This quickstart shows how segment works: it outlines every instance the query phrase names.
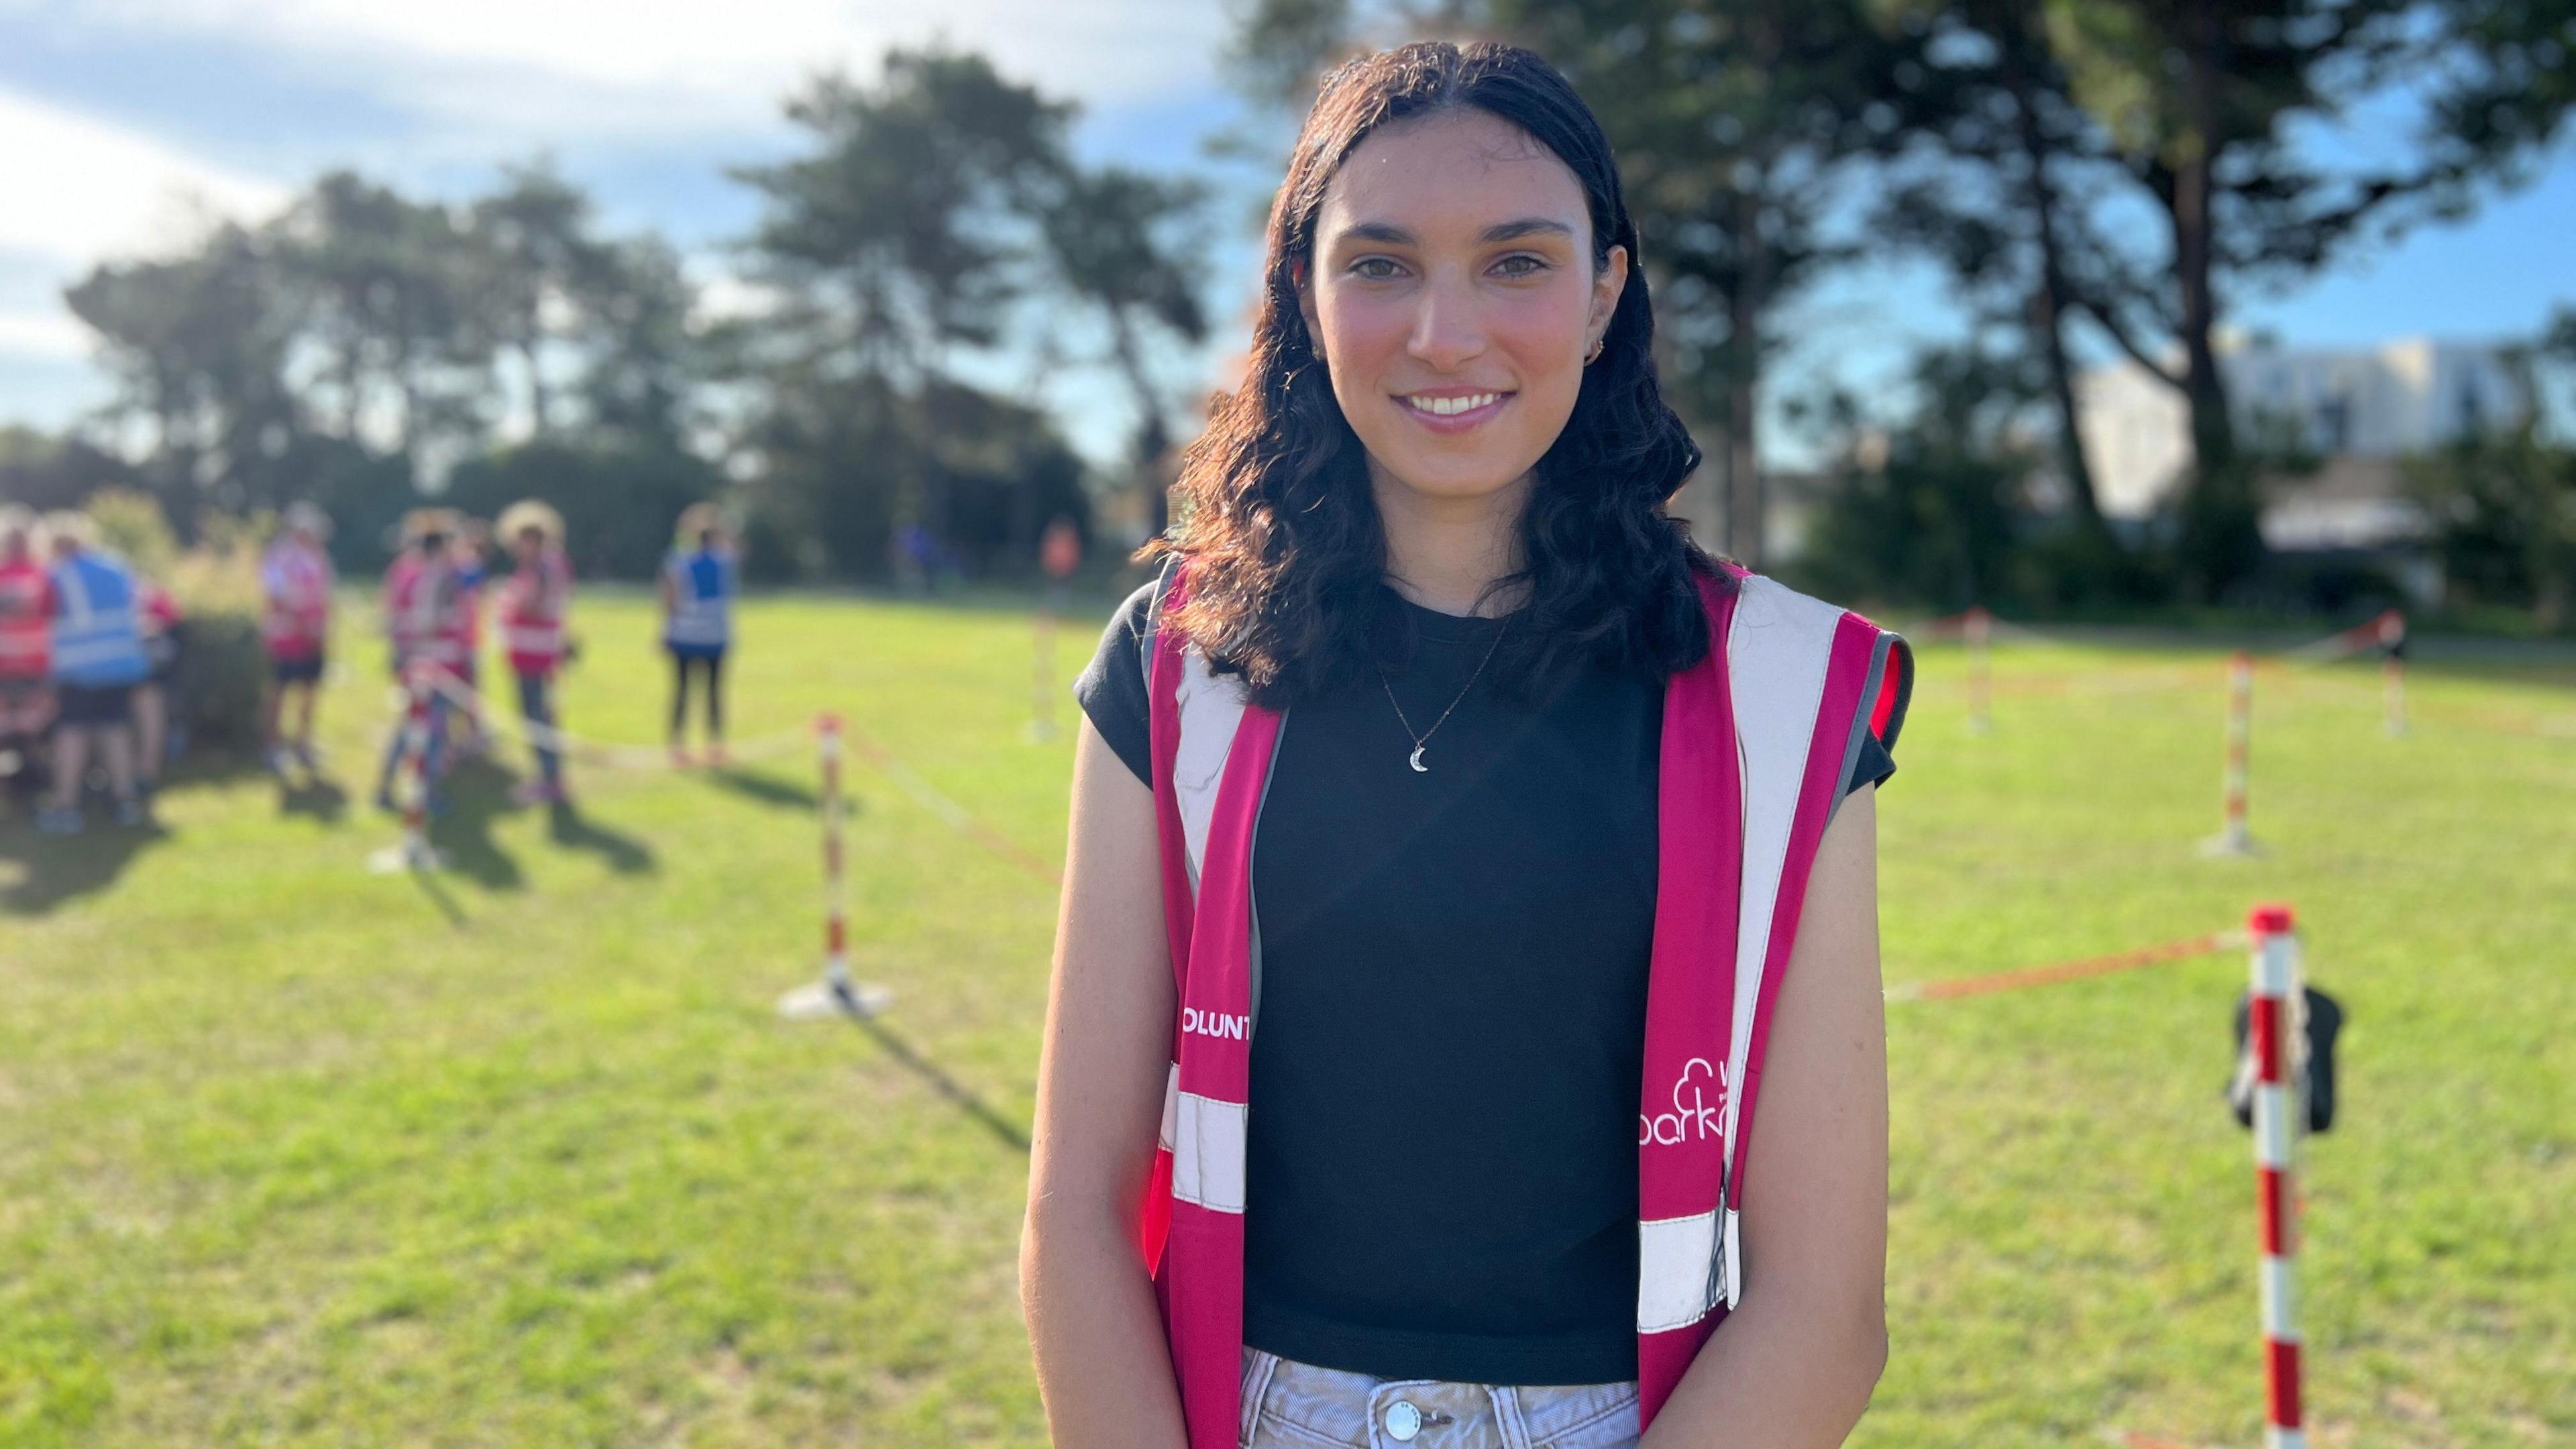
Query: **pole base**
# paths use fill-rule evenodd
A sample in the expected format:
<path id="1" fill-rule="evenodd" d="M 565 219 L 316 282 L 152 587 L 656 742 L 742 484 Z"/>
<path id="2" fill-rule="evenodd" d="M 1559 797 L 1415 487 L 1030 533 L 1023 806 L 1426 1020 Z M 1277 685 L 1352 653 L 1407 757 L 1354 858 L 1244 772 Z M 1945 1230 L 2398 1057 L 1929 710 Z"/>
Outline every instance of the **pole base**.
<path id="1" fill-rule="evenodd" d="M 2201 843 L 2198 853 L 2207 858 L 2257 858 L 2265 856 L 2268 852 L 2245 832 L 2238 830 L 2224 832 Z"/>
<path id="2" fill-rule="evenodd" d="M 779 1015 L 789 1020 L 817 1020 L 846 1014 L 861 1017 L 874 1017 L 891 1005 L 892 993 L 884 987 L 863 983 L 849 983 L 845 986 L 826 980 L 798 987 L 782 995 L 778 1002 Z"/>
<path id="3" fill-rule="evenodd" d="M 1052 719 L 1033 719 L 1026 728 L 1025 735 L 1027 742 L 1035 744 L 1051 743 L 1058 738 L 1058 728 Z"/>

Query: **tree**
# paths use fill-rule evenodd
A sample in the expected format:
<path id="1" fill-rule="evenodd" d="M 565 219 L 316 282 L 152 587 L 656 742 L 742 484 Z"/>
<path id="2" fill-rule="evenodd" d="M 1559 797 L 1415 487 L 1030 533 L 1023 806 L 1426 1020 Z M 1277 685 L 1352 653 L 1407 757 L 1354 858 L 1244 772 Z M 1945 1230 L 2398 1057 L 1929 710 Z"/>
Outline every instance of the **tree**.
<path id="1" fill-rule="evenodd" d="M 499 190 L 474 202 L 467 213 L 467 233 L 478 253 L 479 296 L 498 342 L 518 352 L 526 377 L 533 434 L 543 439 L 555 426 L 545 364 L 550 345 L 580 332 L 588 320 L 586 304 L 610 286 L 614 253 L 590 234 L 590 199 L 542 163 L 509 169 Z"/>
<path id="2" fill-rule="evenodd" d="M 262 237 L 230 223 L 217 226 L 196 248 L 172 259 L 100 265 L 63 293 L 70 310 L 97 333 L 120 388 L 114 411 L 148 421 L 151 433 L 149 482 L 183 536 L 192 536 L 196 512 L 205 503 L 236 512 L 277 501 L 264 467 L 285 451 L 302 425 L 301 407 L 286 375 L 296 333 L 274 256 Z"/>
<path id="3" fill-rule="evenodd" d="M 473 431 L 480 425 L 475 404 L 490 382 L 491 335 L 479 299 L 475 249 L 457 218 L 442 205 L 417 203 L 346 170 L 325 175 L 280 221 L 279 254 L 289 277 L 304 293 L 304 320 L 329 362 L 323 377 L 336 394 L 338 431 L 343 438 L 361 438 L 372 398 L 388 394 L 396 408 L 394 433 L 399 451 L 417 466 L 422 443 L 433 434 Z"/>
<path id="4" fill-rule="evenodd" d="M 1149 533 L 1159 535 L 1168 524 L 1168 482 L 1160 471 L 1172 445 L 1165 393 L 1147 365 L 1146 344 L 1155 334 L 1190 345 L 1203 341 L 1208 332 L 1192 238 L 1176 235 L 1204 204 L 1204 190 L 1192 182 L 1163 180 L 1113 166 L 1092 172 L 1070 171 L 1042 221 L 1053 260 L 1067 290 L 1099 311 L 1110 331 L 1111 356 L 1130 393 L 1137 417 L 1131 452 Z"/>
<path id="5" fill-rule="evenodd" d="M 686 433 L 690 400 L 708 370 L 703 341 L 690 319 L 696 295 L 673 248 L 658 238 L 648 237 L 605 247 L 579 283 L 579 304 L 589 321 L 591 352 L 578 386 L 592 427 L 631 440 L 678 449 Z"/>
<path id="6" fill-rule="evenodd" d="M 2461 215 L 2482 183 L 2511 178 L 2517 162 L 2556 134 L 2572 98 L 2562 59 L 2576 32 L 2563 0 L 2534 5 L 2524 0 L 2105 0 L 2102 4 L 2047 0 L 2045 34 L 2094 130 L 2094 144 L 2162 220 L 2162 257 L 2114 246 L 2104 225 L 2088 229 L 2073 287 L 2083 309 L 2133 361 L 2181 392 L 2188 406 L 2195 462 L 2181 509 L 2183 563 L 2196 593 L 2214 598 L 2261 560 L 2254 470 L 2240 448 L 2216 343 L 2230 292 L 2311 276 L 2360 241 L 2430 215 Z M 2365 101 L 2411 90 L 2427 92 L 2417 144 L 2396 158 L 2352 167 L 2329 164 L 2297 139 L 2303 124 L 2337 118 Z M 2561 63 L 2540 64 L 2549 45 L 2560 46 Z"/>
<path id="7" fill-rule="evenodd" d="M 970 387 L 956 375 L 964 354 L 988 352 L 1004 341 L 1014 307 L 1048 276 L 1040 220 L 1062 193 L 1068 106 L 1001 78 L 982 57 L 934 50 L 891 52 L 874 85 L 828 75 L 787 104 L 788 117 L 809 133 L 812 151 L 796 160 L 734 173 L 763 193 L 767 207 L 749 243 L 758 271 L 781 299 L 745 352 L 760 399 L 744 440 L 764 470 L 753 491 L 784 540 L 812 540 L 844 570 L 875 573 L 892 528 L 916 522 L 940 537 L 953 534 L 950 486 L 959 473 L 942 462 L 947 439 L 927 421 L 938 400 Z"/>
<path id="8" fill-rule="evenodd" d="M 1971 308 L 2018 321 L 2028 349 L 2044 370 L 2058 466 L 2078 528 L 2098 553 L 2117 549 L 2107 529 L 2082 435 L 2068 331 L 2077 307 L 2069 257 L 2082 226 L 2084 194 L 2070 191 L 2069 170 L 2085 161 L 2091 148 L 2089 121 L 2068 95 L 2065 72 L 2047 43 L 2042 0 L 1938 0 L 1911 8 L 1935 38 L 1927 53 L 1935 66 L 1913 126 L 1938 145 L 1907 174 L 1901 169 L 1877 209 L 1877 231 L 1892 242 L 1923 247 L 1946 264 L 1963 285 Z"/>

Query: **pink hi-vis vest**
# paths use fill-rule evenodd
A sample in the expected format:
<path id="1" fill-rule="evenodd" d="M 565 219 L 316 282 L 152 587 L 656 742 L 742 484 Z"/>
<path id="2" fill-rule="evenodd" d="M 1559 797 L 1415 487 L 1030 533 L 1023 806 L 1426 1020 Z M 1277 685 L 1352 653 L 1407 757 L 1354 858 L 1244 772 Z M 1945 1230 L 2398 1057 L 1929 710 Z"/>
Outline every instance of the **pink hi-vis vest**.
<path id="1" fill-rule="evenodd" d="M 1910 652 L 1867 619 L 1730 567 L 1735 585 L 1701 579 L 1714 648 L 1667 684 L 1659 761 L 1659 873 L 1651 955 L 1638 1144 L 1640 1273 L 1637 1300 L 1642 1433 L 1744 1286 L 1737 1215 L 1772 1009 L 1790 954 L 1811 863 L 1865 732 L 1881 733 L 1910 681 Z M 1261 953 L 1250 880 L 1250 851 L 1284 716 L 1247 703 L 1238 677 L 1217 675 L 1177 630 L 1155 629 L 1146 651 L 1164 905 L 1179 1006 L 1159 1148 L 1142 1215 L 1144 1256 L 1153 1274 L 1192 1449 L 1231 1449 L 1239 1433 L 1248 1068 Z M 1151 620 L 1185 597 L 1186 577 L 1169 585 Z"/>
<path id="2" fill-rule="evenodd" d="M 454 567 L 443 560 L 432 562 L 408 551 L 392 562 L 386 580 L 386 608 L 393 651 L 398 668 L 417 660 L 433 664 L 443 673 L 461 678 L 472 657 L 472 608 Z"/>
<path id="3" fill-rule="evenodd" d="M 565 620 L 572 592 L 569 561 L 559 549 L 548 548 L 535 564 L 522 563 L 511 578 L 504 596 L 504 643 L 513 671 L 519 675 L 534 676 L 549 674 L 562 662 L 566 649 Z"/>

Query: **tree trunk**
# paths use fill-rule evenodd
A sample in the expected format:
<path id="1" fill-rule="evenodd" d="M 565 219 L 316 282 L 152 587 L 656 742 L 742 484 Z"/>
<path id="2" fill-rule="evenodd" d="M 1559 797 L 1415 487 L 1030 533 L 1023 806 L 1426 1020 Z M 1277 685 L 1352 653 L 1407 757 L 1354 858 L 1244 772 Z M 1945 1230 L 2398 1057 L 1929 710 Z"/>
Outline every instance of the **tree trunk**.
<path id="1" fill-rule="evenodd" d="M 1170 483 L 1163 460 L 1170 447 L 1170 435 L 1160 402 L 1147 372 L 1135 328 L 1125 309 L 1114 304 L 1108 308 L 1116 359 L 1133 395 L 1138 414 L 1134 448 L 1137 487 L 1140 491 L 1141 515 L 1149 539 L 1162 536 L 1169 527 Z"/>
<path id="2" fill-rule="evenodd" d="M 2171 213 L 2176 274 L 2182 307 L 2181 337 L 2186 355 L 2185 391 L 2194 448 L 2195 469 L 2183 511 L 2184 572 L 2197 595 L 2213 600 L 2258 564 L 2262 548 L 2252 485 L 2238 456 L 2226 389 L 2215 354 L 2216 301 L 2212 284 L 2214 241 L 2214 177 L 2220 142 L 2218 89 L 2225 61 L 2220 0 L 2195 0 L 2186 11 L 2189 125 L 2174 164 Z"/>
<path id="3" fill-rule="evenodd" d="M 2001 74 L 2016 105 L 2018 132 L 2028 166 L 2027 202 L 2033 213 L 2041 264 L 2041 286 L 2033 300 L 2032 331 L 2047 367 L 2058 424 L 2060 461 L 2080 526 L 2103 537 L 2108 535 L 2083 442 L 2070 358 L 2065 344 L 2064 321 L 2072 303 L 2056 216 L 2057 202 L 2047 168 L 2052 152 L 2042 125 L 2029 68 L 2030 31 L 2019 0 L 2006 6 L 2001 49 Z"/>
<path id="4" fill-rule="evenodd" d="M 519 345 L 529 376 L 529 393 L 532 416 L 532 435 L 541 440 L 550 434 L 550 400 L 547 385 L 539 364 L 541 335 L 533 327 L 521 335 Z"/>

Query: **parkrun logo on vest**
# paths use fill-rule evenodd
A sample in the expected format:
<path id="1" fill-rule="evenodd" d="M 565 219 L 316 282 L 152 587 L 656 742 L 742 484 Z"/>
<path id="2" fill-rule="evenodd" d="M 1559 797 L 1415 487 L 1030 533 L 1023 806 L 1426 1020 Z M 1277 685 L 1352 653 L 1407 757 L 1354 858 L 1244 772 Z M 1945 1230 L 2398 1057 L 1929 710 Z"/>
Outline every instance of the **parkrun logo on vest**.
<path id="1" fill-rule="evenodd" d="M 1639 1146 L 1679 1144 L 1691 1140 L 1718 1140 L 1721 1136 L 1720 1116 L 1728 1099 L 1725 1069 L 1713 1066 L 1704 1058 L 1693 1057 L 1685 1065 L 1671 1092 L 1673 1111 L 1649 1116 L 1641 1113 Z M 1713 1099 L 1707 1092 L 1714 1087 Z"/>
<path id="2" fill-rule="evenodd" d="M 1184 1033 L 1222 1039 L 1249 1040 L 1249 1016 L 1221 1013 L 1184 1006 L 1182 1013 L 1182 1029 Z"/>

